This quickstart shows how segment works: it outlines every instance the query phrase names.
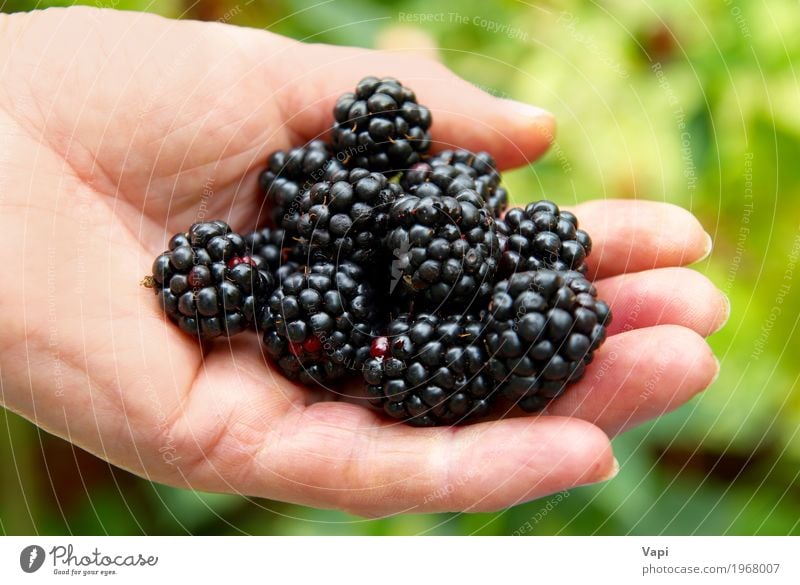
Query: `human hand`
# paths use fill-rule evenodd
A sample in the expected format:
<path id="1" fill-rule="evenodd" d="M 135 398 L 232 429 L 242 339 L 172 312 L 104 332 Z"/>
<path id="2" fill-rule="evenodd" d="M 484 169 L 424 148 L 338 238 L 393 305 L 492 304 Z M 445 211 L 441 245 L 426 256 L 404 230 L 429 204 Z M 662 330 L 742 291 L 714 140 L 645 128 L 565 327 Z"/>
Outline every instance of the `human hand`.
<path id="1" fill-rule="evenodd" d="M 626 201 L 596 201 L 573 209 L 595 242 L 589 262 L 601 296 L 610 302 L 616 318 L 584 379 L 548 408 L 547 416 L 519 417 L 456 428 L 417 429 L 392 422 L 366 409 L 302 387 L 281 377 L 263 358 L 254 335 L 200 345 L 165 320 L 151 292 L 137 285 L 171 235 L 199 219 L 222 218 L 238 229 L 253 227 L 261 205 L 255 180 L 268 152 L 306 142 L 327 131 L 334 99 L 366 74 L 393 75 L 411 86 L 434 115 L 433 137 L 441 148 L 453 146 L 492 152 L 504 168 L 536 159 L 552 139 L 555 124 L 548 113 L 489 96 L 452 75 L 436 62 L 358 49 L 303 44 L 260 31 L 207 23 L 175 22 L 144 14 L 74 8 L 0 17 L 3 94 L 0 98 L 2 228 L 6 243 L 1 252 L 7 278 L 0 314 L 2 404 L 42 427 L 123 468 L 155 481 L 203 490 L 234 492 L 377 516 L 404 511 L 493 510 L 611 476 L 616 467 L 608 437 L 675 408 L 711 383 L 719 368 L 704 339 L 726 320 L 728 302 L 701 274 L 679 267 L 706 256 L 711 240 L 688 212 L 666 204 Z"/>

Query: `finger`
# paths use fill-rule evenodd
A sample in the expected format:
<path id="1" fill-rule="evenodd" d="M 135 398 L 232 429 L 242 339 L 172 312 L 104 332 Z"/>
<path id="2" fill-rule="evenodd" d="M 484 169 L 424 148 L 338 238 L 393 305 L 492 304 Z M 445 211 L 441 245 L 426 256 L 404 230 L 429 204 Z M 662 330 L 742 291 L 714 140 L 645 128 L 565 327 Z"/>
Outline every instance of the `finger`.
<path id="1" fill-rule="evenodd" d="M 305 140 L 319 137 L 332 126 L 332 107 L 340 94 L 353 90 L 359 80 L 367 75 L 395 77 L 415 91 L 420 103 L 431 109 L 433 120 L 431 132 L 435 150 L 458 147 L 477 152 L 484 150 L 492 154 L 503 168 L 520 166 L 536 159 L 547 149 L 554 137 L 555 123 L 552 114 L 534 106 L 495 97 L 458 77 L 438 62 L 411 55 L 323 45 L 298 45 L 288 66 L 283 70 L 276 88 L 279 101 L 287 114 L 287 123 L 295 135 Z"/>
<path id="2" fill-rule="evenodd" d="M 595 426 L 576 419 L 549 417 L 488 422 L 459 428 L 415 429 L 403 424 L 388 424 L 356 404 L 322 403 L 307 408 L 298 419 L 285 426 L 280 442 L 268 441 L 259 459 L 259 477 L 273 484 L 282 499 L 296 500 L 313 505 L 327 507 L 332 504 L 353 513 L 375 517 L 404 512 L 487 511 L 500 509 L 575 486 L 605 480 L 617 473 L 609 439 Z"/>
<path id="3" fill-rule="evenodd" d="M 590 274 L 596 277 L 604 277 L 662 267 L 687 265 L 702 259 L 710 253 L 712 241 L 696 218 L 687 210 L 671 204 L 638 200 L 597 200 L 578 205 L 573 210 L 579 219 L 581 227 L 592 236 L 593 248 L 588 260 Z"/>
<path id="4" fill-rule="evenodd" d="M 673 410 L 683 404 L 714 381 L 719 370 L 719 364 L 703 338 L 687 328 L 673 325 L 661 325 L 653 327 L 629 331 L 610 337 L 597 353 L 584 378 L 548 408 L 549 414 L 577 417 L 593 423 L 612 435 Z"/>
<path id="5" fill-rule="evenodd" d="M 665 324 L 679 325 L 690 329 L 703 336 L 708 336 L 719 330 L 727 320 L 730 312 L 730 305 L 726 296 L 707 278 L 694 270 L 676 267 L 659 269 L 607 278 L 595 282 L 599 296 L 608 302 L 612 308 L 614 318 L 608 329 L 609 336 L 626 331 Z"/>

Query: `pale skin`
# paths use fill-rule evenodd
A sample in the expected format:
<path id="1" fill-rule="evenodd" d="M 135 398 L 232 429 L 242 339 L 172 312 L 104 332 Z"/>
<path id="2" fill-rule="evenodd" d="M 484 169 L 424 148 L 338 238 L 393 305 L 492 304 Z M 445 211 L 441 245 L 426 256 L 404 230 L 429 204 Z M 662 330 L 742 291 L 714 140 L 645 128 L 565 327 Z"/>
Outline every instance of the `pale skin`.
<path id="1" fill-rule="evenodd" d="M 497 99 L 465 83 L 438 63 L 413 56 L 299 43 L 266 32 L 217 24 L 171 21 L 149 15 L 78 8 L 0 17 L 0 197 L 5 281 L 0 302 L 1 404 L 45 429 L 118 466 L 155 481 L 202 490 L 238 493 L 376 516 L 408 511 L 496 510 L 565 489 L 609 479 L 617 469 L 609 437 L 677 408 L 713 382 L 719 366 L 704 338 L 722 326 L 728 315 L 728 301 L 704 276 L 686 267 L 709 253 L 711 240 L 691 213 L 669 204 L 613 200 L 594 201 L 572 209 L 595 241 L 589 269 L 616 316 L 608 338 L 583 380 L 540 416 L 521 416 L 456 428 L 417 429 L 394 423 L 367 409 L 290 383 L 265 361 L 254 334 L 213 342 L 203 348 L 162 317 L 153 293 L 138 284 L 170 237 L 202 216 L 227 220 L 236 229 L 251 228 L 261 206 L 255 181 L 268 153 L 325 135 L 335 98 L 367 74 L 393 75 L 412 87 L 434 115 L 433 137 L 439 148 L 454 146 L 492 152 L 504 169 L 533 161 L 545 151 L 556 130 L 552 116 L 545 111 Z"/>

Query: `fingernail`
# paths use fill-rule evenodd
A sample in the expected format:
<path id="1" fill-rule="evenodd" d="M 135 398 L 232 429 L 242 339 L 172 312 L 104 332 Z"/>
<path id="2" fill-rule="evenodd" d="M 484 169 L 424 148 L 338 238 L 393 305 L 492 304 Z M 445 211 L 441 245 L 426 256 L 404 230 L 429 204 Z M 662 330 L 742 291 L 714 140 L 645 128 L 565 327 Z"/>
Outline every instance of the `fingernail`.
<path id="1" fill-rule="evenodd" d="M 555 116 L 549 111 L 530 104 L 510 99 L 502 99 L 509 109 L 519 116 L 532 119 L 539 118 L 552 118 Z"/>
<path id="2" fill-rule="evenodd" d="M 699 262 L 704 260 L 709 257 L 713 249 L 713 242 L 712 238 L 710 234 L 706 233 L 706 243 L 703 255 L 696 261 Z"/>
<path id="3" fill-rule="evenodd" d="M 596 483 L 599 483 L 611 480 L 619 474 L 620 466 L 618 460 L 614 456 L 611 469 L 603 476 L 598 479 Z"/>
<path id="4" fill-rule="evenodd" d="M 723 294 L 724 314 L 722 319 L 719 324 L 711 333 L 712 335 L 720 331 L 727 323 L 730 317 L 731 311 L 731 304 L 730 300 L 728 296 Z"/>

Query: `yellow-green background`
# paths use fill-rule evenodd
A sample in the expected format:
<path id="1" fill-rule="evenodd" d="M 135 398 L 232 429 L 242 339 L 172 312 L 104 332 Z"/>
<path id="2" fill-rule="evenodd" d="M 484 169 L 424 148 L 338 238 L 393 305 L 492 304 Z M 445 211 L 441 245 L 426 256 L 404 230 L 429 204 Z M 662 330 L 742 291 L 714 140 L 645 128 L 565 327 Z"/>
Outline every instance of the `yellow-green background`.
<path id="1" fill-rule="evenodd" d="M 800 534 L 800 407 L 797 314 L 800 307 L 800 265 L 790 275 L 792 248 L 800 234 L 800 88 L 793 62 L 800 64 L 800 7 L 796 0 L 675 0 L 586 2 L 554 0 L 538 3 L 515 1 L 331 0 L 312 7 L 298 0 L 147 2 L 133 1 L 85 3 L 159 12 L 167 16 L 225 20 L 315 42 L 371 46 L 429 44 L 437 46 L 440 58 L 460 75 L 495 94 L 539 104 L 558 115 L 559 132 L 555 148 L 536 165 L 505 175 L 515 202 L 546 196 L 565 203 L 592 198 L 625 197 L 670 201 L 695 212 L 716 242 L 712 257 L 696 266 L 729 295 L 733 309 L 729 325 L 710 340 L 723 365 L 720 377 L 710 390 L 675 412 L 613 440 L 622 471 L 612 482 L 533 502 L 495 514 L 411 515 L 376 521 L 276 502 L 172 489 L 150 483 L 113 468 L 7 412 L 0 410 L 0 533 L 83 534 L 238 534 L 508 534 L 520 530 L 534 534 Z M 443 13 L 445 22 L 400 27 L 408 13 Z M 2 4 L 4 12 L 58 4 L 17 1 Z M 488 21 L 513 27 L 505 32 L 490 31 Z M 791 287 L 780 297 L 781 284 Z"/>

